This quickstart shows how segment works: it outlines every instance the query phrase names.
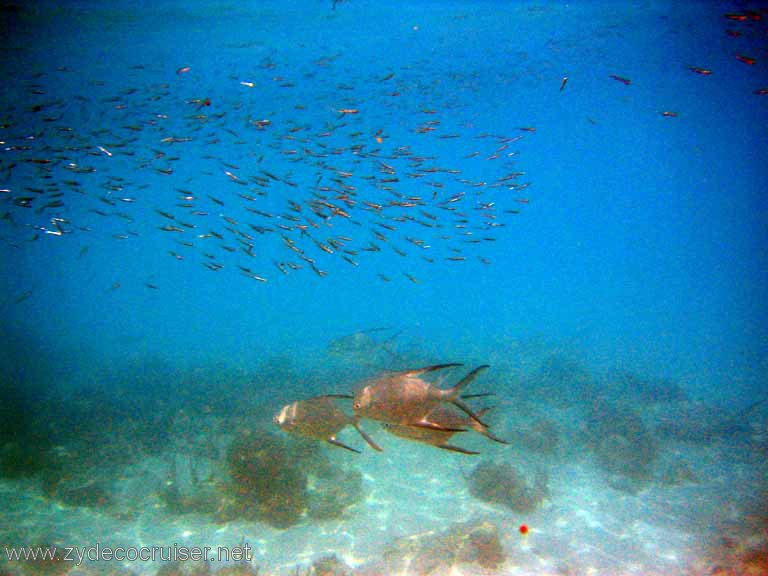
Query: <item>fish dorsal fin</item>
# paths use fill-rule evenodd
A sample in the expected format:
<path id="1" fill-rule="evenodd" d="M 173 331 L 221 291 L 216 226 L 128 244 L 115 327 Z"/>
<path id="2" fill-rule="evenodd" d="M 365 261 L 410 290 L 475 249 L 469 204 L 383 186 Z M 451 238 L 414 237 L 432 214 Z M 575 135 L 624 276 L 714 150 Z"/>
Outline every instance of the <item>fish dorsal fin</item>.
<path id="1" fill-rule="evenodd" d="M 393 372 L 393 374 L 408 376 L 418 376 L 422 374 L 444 369 L 452 367 L 462 366 L 464 364 L 458 363 L 449 363 L 445 364 L 430 365 L 426 367 L 415 369 L 406 370 Z"/>
<path id="2" fill-rule="evenodd" d="M 311 398 L 314 399 L 321 399 L 325 398 L 334 399 L 351 399 L 355 398 L 351 395 L 345 394 L 323 394 L 325 395 L 321 395 Z"/>

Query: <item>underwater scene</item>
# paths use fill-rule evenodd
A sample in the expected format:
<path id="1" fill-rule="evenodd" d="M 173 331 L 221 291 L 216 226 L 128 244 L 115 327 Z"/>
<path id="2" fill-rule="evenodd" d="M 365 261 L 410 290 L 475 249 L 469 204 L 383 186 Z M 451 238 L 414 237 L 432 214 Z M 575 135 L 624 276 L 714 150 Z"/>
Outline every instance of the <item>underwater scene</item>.
<path id="1" fill-rule="evenodd" d="M 565 2 L 482 0 L 39 1 L 1 3 L 3 51 L 0 90 L 0 576 L 237 576 L 655 576 L 765 576 L 768 567 L 768 10 L 762 2 Z"/>

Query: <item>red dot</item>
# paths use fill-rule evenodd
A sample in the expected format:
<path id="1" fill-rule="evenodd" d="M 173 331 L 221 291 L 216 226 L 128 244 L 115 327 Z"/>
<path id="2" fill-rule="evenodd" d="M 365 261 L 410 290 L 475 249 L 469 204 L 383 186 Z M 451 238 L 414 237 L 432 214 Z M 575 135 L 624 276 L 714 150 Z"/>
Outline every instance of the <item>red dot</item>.
<path id="1" fill-rule="evenodd" d="M 519 532 L 523 535 L 529 534 L 528 533 L 529 529 L 527 525 L 525 524 L 521 524 L 519 527 Z"/>

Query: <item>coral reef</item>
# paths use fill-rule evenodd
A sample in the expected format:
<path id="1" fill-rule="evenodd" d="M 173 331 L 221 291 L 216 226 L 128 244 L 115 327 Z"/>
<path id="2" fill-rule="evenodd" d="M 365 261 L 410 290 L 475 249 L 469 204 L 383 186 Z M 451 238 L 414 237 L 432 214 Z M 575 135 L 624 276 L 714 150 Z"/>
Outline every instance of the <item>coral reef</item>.
<path id="1" fill-rule="evenodd" d="M 225 566 L 215 572 L 216 576 L 259 576 L 260 572 L 258 567 L 253 567 L 250 563 L 244 562 L 237 563 Z"/>
<path id="2" fill-rule="evenodd" d="M 690 576 L 765 576 L 768 572 L 768 516 L 765 503 L 762 510 L 751 511 L 737 525 L 723 526 L 719 536 L 715 537 L 707 546 L 704 554 L 695 559 L 689 571 Z"/>
<path id="3" fill-rule="evenodd" d="M 299 522 L 306 512 L 312 519 L 321 520 L 339 518 L 349 506 L 363 499 L 362 476 L 358 471 L 346 469 L 333 464 L 325 455 L 324 448 L 318 449 L 316 444 L 275 435 L 261 431 L 239 436 L 233 441 L 229 449 L 227 459 L 231 480 L 228 492 L 222 499 L 217 515 L 218 521 L 227 521 L 236 519 L 259 520 L 278 528 L 286 528 Z"/>
<path id="4" fill-rule="evenodd" d="M 33 476 L 47 466 L 47 454 L 51 444 L 45 426 L 40 426 L 38 413 L 41 400 L 32 393 L 20 378 L 0 373 L 0 388 L 4 392 L 0 403 L 0 477 L 17 478 Z"/>
<path id="5" fill-rule="evenodd" d="M 155 576 L 209 576 L 212 572 L 209 562 L 199 561 L 185 560 L 187 561 L 173 561 L 163 563 L 157 571 Z"/>
<path id="6" fill-rule="evenodd" d="M 0 445 L 0 477 L 11 478 L 17 478 L 33 476 L 48 466 L 47 442 L 43 440 L 43 446 L 36 439 L 24 437 Z"/>
<path id="7" fill-rule="evenodd" d="M 659 473 L 657 479 L 660 484 L 667 486 L 678 486 L 690 483 L 698 483 L 699 479 L 689 464 L 683 461 L 675 460 L 664 466 Z"/>
<path id="8" fill-rule="evenodd" d="M 586 417 L 587 444 L 595 455 L 597 465 L 609 474 L 608 481 L 615 488 L 632 493 L 642 489 L 652 478 L 659 449 L 657 443 L 637 413 L 630 406 L 614 403 L 598 396 L 590 404 Z"/>
<path id="9" fill-rule="evenodd" d="M 313 562 L 311 566 L 307 572 L 306 576 L 352 576 L 353 570 L 344 562 L 335 555 L 329 555 L 320 558 Z"/>
<path id="10" fill-rule="evenodd" d="M 532 422 L 531 426 L 525 427 L 521 426 L 519 431 L 509 435 L 510 442 L 521 449 L 549 456 L 557 454 L 561 444 L 560 437 L 560 431 L 558 425 L 550 419 L 544 418 L 540 418 Z"/>
<path id="11" fill-rule="evenodd" d="M 549 403 L 562 408 L 566 408 L 572 405 L 575 398 L 587 397 L 595 387 L 591 374 L 578 361 L 559 354 L 553 354 L 543 361 L 531 389 L 534 394 Z"/>
<path id="12" fill-rule="evenodd" d="M 324 478 L 315 477 L 310 488 L 310 495 L 308 515 L 312 518 L 322 520 L 340 518 L 347 508 L 362 499 L 364 495 L 363 490 L 362 475 L 358 470 L 348 471 L 338 468 Z"/>
<path id="13" fill-rule="evenodd" d="M 70 506 L 100 508 L 107 507 L 113 504 L 113 500 L 109 480 L 109 470 L 105 468 L 100 469 L 88 458 L 84 457 L 82 451 L 68 450 L 62 446 L 49 452 L 46 466 L 41 473 L 41 487 L 46 496 Z"/>
<path id="14" fill-rule="evenodd" d="M 730 408 L 696 401 L 681 402 L 658 414 L 656 432 L 659 436 L 692 443 L 705 445 L 724 440 L 735 442 L 753 442 L 759 433 L 759 424 L 761 401 L 756 402 L 742 410 L 734 411 Z"/>
<path id="15" fill-rule="evenodd" d="M 470 522 L 455 524 L 445 531 L 438 534 L 431 532 L 403 537 L 388 545 L 383 554 L 383 566 L 379 567 L 387 574 L 406 573 L 421 576 L 451 573 L 452 569 L 462 564 L 476 564 L 487 570 L 496 570 L 504 563 L 506 556 L 500 541 L 497 528 L 494 524 L 487 522 Z"/>
<path id="16" fill-rule="evenodd" d="M 633 438 L 620 434 L 612 433 L 595 441 L 593 449 L 597 458 L 598 465 L 604 470 L 614 474 L 624 475 L 637 480 L 645 480 L 650 479 L 652 471 L 650 465 L 650 461 L 641 458 L 641 452 L 648 452 L 652 456 L 647 446 L 638 442 Z"/>
<path id="17" fill-rule="evenodd" d="M 548 479 L 546 473 L 538 471 L 535 476 L 533 483 L 529 483 L 522 474 L 509 464 L 498 464 L 487 460 L 477 465 L 468 478 L 469 490 L 474 497 L 489 503 L 498 504 L 522 513 L 529 513 L 537 509 L 548 494 L 547 485 Z"/>
<path id="18" fill-rule="evenodd" d="M 648 406 L 654 404 L 661 403 L 682 402 L 688 399 L 686 391 L 679 383 L 671 379 L 655 379 L 639 376 L 630 372 L 623 371 L 613 377 L 611 389 L 619 398 L 631 399 L 634 403 Z"/>
<path id="19" fill-rule="evenodd" d="M 156 576 L 258 576 L 268 576 L 265 572 L 263 575 L 260 569 L 245 561 L 228 564 L 216 570 L 211 569 L 210 564 L 206 561 L 198 561 L 186 560 L 188 561 L 167 562 L 162 565 L 160 569 L 156 572 Z"/>
<path id="20" fill-rule="evenodd" d="M 306 473 L 299 467 L 291 456 L 291 451 L 286 441 L 281 438 L 268 433 L 260 433 L 252 435 L 244 435 L 235 439 L 230 447 L 227 458 L 232 481 L 233 498 L 223 512 L 222 520 L 241 518 L 249 520 L 261 520 L 279 528 L 286 528 L 300 521 L 302 515 L 309 505 Z"/>
<path id="21" fill-rule="evenodd" d="M 188 456 L 182 460 L 185 464 L 186 476 L 179 473 L 176 454 L 171 454 L 166 480 L 158 491 L 158 495 L 165 505 L 167 513 L 181 515 L 194 513 L 203 514 L 213 514 L 218 510 L 220 503 L 220 493 L 226 488 L 225 484 L 215 476 L 213 463 Z M 205 477 L 201 478 L 203 472 Z"/>

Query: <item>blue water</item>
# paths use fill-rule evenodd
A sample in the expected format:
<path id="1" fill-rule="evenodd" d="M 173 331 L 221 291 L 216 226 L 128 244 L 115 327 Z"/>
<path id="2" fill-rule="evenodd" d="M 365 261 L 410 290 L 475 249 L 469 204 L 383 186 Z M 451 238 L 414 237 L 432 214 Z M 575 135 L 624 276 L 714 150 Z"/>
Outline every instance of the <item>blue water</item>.
<path id="1" fill-rule="evenodd" d="M 300 2 L 34 2 L 3 6 L 0 186 L 0 297 L 2 377 L 33 418 L 43 397 L 74 398 L 100 387 L 120 397 L 172 394 L 181 381 L 226 398 L 228 382 L 195 383 L 195 369 L 209 376 L 230 369 L 266 373 L 269 359 L 287 362 L 296 393 L 347 392 L 357 383 L 323 352 L 333 339 L 373 327 L 394 327 L 402 362 L 501 362 L 507 368 L 530 361 L 520 343 L 542 338 L 553 351 L 565 349 L 595 374 L 620 370 L 679 383 L 690 398 L 735 413 L 768 394 L 768 140 L 768 96 L 754 93 L 768 87 L 767 15 L 738 22 L 723 17 L 761 4 L 723 2 L 547 3 L 473 1 L 388 2 L 307 0 Z M 326 186 L 355 185 L 358 203 L 316 230 L 317 240 L 348 235 L 358 267 L 320 250 L 285 218 L 290 231 L 278 229 L 278 213 L 316 218 L 308 207 L 320 173 Z M 425 198 L 428 206 L 384 209 L 393 215 L 411 214 L 445 228 L 389 221 L 397 230 L 376 227 L 377 216 L 361 200 L 386 202 L 394 197 L 371 185 L 371 177 L 386 178 L 377 161 L 395 166 L 398 192 Z M 269 386 L 268 377 L 250 391 L 255 418 L 267 418 L 292 396 Z M 474 227 L 493 222 L 504 226 L 472 230 L 479 243 L 465 243 L 452 213 L 435 205 L 461 191 L 467 195 L 456 204 Z M 454 170 L 409 178 L 409 157 L 387 158 L 398 146 L 435 159 L 420 164 Z M 511 376 L 492 373 L 484 383 L 517 397 L 527 394 Z M 345 150 L 321 159 L 337 170 L 321 169 L 301 150 L 321 145 Z M 301 245 L 326 275 L 318 276 L 286 246 L 281 232 Z M 222 214 L 252 236 L 254 257 L 247 256 Z M 531 184 L 520 191 L 488 186 L 511 172 L 525 172 L 513 182 Z M 359 158 L 349 147 L 383 150 L 378 158 Z M 481 189 L 480 201 L 494 203 L 493 220 L 472 201 Z M 304 267 L 283 274 L 273 262 L 289 260 Z M 407 255 L 401 256 L 372 234 L 375 228 Z M 64 168 L 70 161 L 96 170 L 82 175 Z M 179 188 L 193 193 L 193 207 L 181 207 Z M 159 227 L 195 223 L 182 232 L 161 231 Z M 515 420 L 512 402 L 495 418 Z M 500 145 L 516 137 L 497 159 L 487 159 Z M 487 182 L 485 188 L 460 184 L 456 178 Z M 404 237 L 423 238 L 429 249 L 410 244 Z M 244 277 L 238 263 L 268 282 Z M 362 250 L 370 240 L 383 247 L 379 253 Z M 266 219 L 245 210 L 253 206 L 274 216 Z M 20 197 L 34 197 L 29 208 L 13 202 Z M 196 237 L 214 229 L 226 239 Z M 59 236 L 51 218 L 66 218 Z M 259 235 L 247 223 L 273 227 Z M 236 195 L 266 192 L 253 202 Z M 259 169 L 296 184 L 277 183 Z M 302 212 L 291 211 L 288 200 L 303 204 Z M 737 60 L 737 54 L 756 58 L 752 65 Z M 64 205 L 35 210 L 58 198 Z M 252 122 L 263 118 L 271 123 L 260 130 Z M 144 367 L 160 364 L 159 377 Z M 418 216 L 420 207 L 437 217 Z M 214 272 L 204 262 L 223 264 Z"/>

